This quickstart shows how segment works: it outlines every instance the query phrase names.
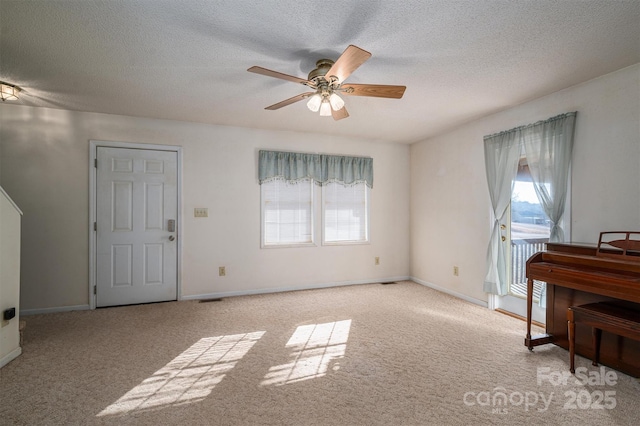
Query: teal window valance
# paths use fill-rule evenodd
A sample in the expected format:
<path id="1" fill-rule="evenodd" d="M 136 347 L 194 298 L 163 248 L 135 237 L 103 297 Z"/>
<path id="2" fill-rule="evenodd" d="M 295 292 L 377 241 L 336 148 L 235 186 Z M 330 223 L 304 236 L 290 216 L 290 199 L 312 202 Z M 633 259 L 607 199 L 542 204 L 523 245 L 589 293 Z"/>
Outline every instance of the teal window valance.
<path id="1" fill-rule="evenodd" d="M 373 188 L 373 159 L 369 157 L 358 157 L 288 152 L 260 150 L 259 155 L 259 184 L 273 180 L 284 180 L 291 183 L 310 179 L 320 186 L 333 182 L 349 185 L 364 182 L 369 188 Z"/>

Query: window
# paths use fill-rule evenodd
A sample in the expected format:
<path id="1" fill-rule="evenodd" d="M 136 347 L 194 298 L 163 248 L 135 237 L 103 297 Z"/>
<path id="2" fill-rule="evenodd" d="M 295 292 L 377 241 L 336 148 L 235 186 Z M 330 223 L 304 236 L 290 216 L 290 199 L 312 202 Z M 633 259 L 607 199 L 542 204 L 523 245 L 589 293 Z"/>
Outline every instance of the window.
<path id="1" fill-rule="evenodd" d="M 260 150 L 258 160 L 258 178 L 261 188 L 262 247 L 287 247 L 310 246 L 314 245 L 314 234 L 320 231 L 320 223 L 314 223 L 314 215 L 322 216 L 323 244 L 360 244 L 369 242 L 369 192 L 373 185 L 373 159 L 369 157 L 358 157 Z M 323 186 L 321 205 L 319 193 L 314 194 L 314 185 Z"/>
<path id="2" fill-rule="evenodd" d="M 309 179 L 293 183 L 289 183 L 283 180 L 277 179 L 265 182 L 261 185 L 263 237 L 262 242 L 262 247 L 301 245 L 313 245 L 313 182 Z"/>
<path id="3" fill-rule="evenodd" d="M 550 221 L 543 208 L 536 194 L 526 157 L 522 156 L 519 162 L 517 174 L 512 184 L 512 190 L 510 206 L 510 215 L 509 232 L 504 233 L 509 236 L 510 246 L 510 254 L 509 261 L 511 274 L 508 283 L 508 295 L 526 299 L 527 293 L 526 261 L 535 253 L 546 249 L 546 244 L 549 240 L 550 234 Z M 542 290 L 541 282 L 534 281 L 533 299 L 538 303 Z M 546 189 L 550 190 L 548 183 Z"/>
<path id="4" fill-rule="evenodd" d="M 364 182 L 347 185 L 336 183 L 328 183 L 323 188 L 323 205 L 324 243 L 330 244 L 341 243 L 363 243 L 368 242 L 369 236 L 368 199 L 369 195 L 368 188 Z"/>

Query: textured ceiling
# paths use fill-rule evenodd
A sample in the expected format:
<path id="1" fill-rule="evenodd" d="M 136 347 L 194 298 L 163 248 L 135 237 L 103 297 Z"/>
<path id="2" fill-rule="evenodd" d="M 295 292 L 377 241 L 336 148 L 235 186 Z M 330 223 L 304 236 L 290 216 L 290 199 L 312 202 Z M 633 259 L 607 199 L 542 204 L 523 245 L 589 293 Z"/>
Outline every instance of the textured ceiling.
<path id="1" fill-rule="evenodd" d="M 287 130 L 362 137 L 408 144 L 439 134 L 457 125 L 640 62 L 640 0 L 506 0 L 336 1 L 242 0 L 224 1 L 202 0 L 76 0 L 0 0 L 0 79 L 22 86 L 24 92 L 17 104 L 257 128 Z M 407 85 L 404 99 L 344 97 L 351 117 L 337 122 L 310 112 L 303 101 L 271 112 L 263 108 L 307 90 L 297 84 L 246 72 L 252 64 L 304 78 L 320 58 L 336 59 L 350 43 L 374 54 L 346 80 L 352 83 Z"/>

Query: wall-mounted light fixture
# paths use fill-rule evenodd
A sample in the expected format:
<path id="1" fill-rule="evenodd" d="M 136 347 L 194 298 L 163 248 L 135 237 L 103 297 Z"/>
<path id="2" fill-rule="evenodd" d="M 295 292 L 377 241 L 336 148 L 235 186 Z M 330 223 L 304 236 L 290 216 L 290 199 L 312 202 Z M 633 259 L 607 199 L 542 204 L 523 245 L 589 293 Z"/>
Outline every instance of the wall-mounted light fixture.
<path id="1" fill-rule="evenodd" d="M 19 96 L 18 95 L 21 89 L 14 85 L 4 82 L 0 81 L 0 98 L 2 101 L 13 100 L 18 100 Z"/>

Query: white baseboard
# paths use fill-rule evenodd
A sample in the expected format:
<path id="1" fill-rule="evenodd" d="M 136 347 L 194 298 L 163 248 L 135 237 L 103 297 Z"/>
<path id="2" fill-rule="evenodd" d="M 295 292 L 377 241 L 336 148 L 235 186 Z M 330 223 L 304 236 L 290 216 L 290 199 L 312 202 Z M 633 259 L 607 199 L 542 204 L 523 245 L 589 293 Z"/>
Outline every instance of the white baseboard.
<path id="1" fill-rule="evenodd" d="M 22 353 L 22 351 L 21 347 L 19 347 L 14 350 L 5 356 L 1 359 L 0 360 L 0 368 L 1 368 L 17 357 Z"/>
<path id="2" fill-rule="evenodd" d="M 385 282 L 410 280 L 410 277 L 406 276 L 402 276 L 400 277 L 393 277 L 381 279 L 377 279 L 350 281 L 338 282 L 333 283 L 315 284 L 307 286 L 284 287 L 259 289 L 248 290 L 228 292 L 222 292 L 183 296 L 179 300 L 189 300 L 212 299 L 228 297 L 253 295 L 275 293 L 292 291 L 318 289 L 343 286 L 354 285 L 372 284 Z"/>
<path id="3" fill-rule="evenodd" d="M 196 300 L 240 296 L 275 293 L 302 290 L 306 290 L 355 285 L 372 284 L 385 282 L 415 280 L 408 276 L 399 276 L 397 277 L 390 277 L 379 279 L 373 279 L 317 284 L 305 286 L 298 286 L 258 289 L 226 292 L 221 292 L 182 296 L 178 300 Z M 90 305 L 81 305 L 20 310 L 20 316 L 24 316 L 74 311 L 79 310 L 90 310 Z"/>
<path id="4" fill-rule="evenodd" d="M 292 291 L 318 289 L 354 285 L 359 285 L 398 281 L 405 281 L 409 280 L 433 289 L 480 306 L 488 307 L 488 302 L 473 298 L 416 278 L 408 276 L 400 276 L 380 279 L 372 279 L 315 284 L 304 286 L 298 286 L 271 288 L 224 292 L 220 292 L 182 296 L 178 300 L 191 300 L 210 299 L 239 296 L 275 293 Z M 87 305 L 82 305 L 20 310 L 20 316 L 66 312 L 78 310 L 89 310 L 91 306 Z"/>
<path id="5" fill-rule="evenodd" d="M 87 305 L 80 305 L 57 307 L 46 308 L 34 309 L 30 309 L 20 310 L 20 316 L 24 316 L 40 314 L 45 314 L 62 312 L 66 312 L 80 310 L 89 310 L 91 306 Z"/>
<path id="6" fill-rule="evenodd" d="M 455 292 L 445 288 L 441 287 L 429 282 L 424 281 L 414 277 L 410 277 L 411 280 L 417 283 L 433 289 L 450 295 L 455 297 L 469 302 L 478 305 L 488 308 L 488 302 L 473 298 L 460 293 Z"/>

